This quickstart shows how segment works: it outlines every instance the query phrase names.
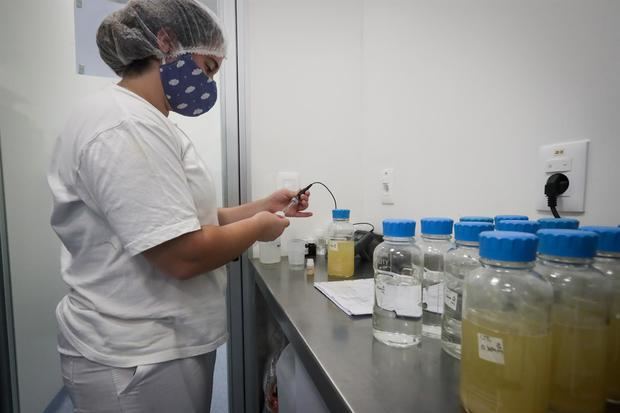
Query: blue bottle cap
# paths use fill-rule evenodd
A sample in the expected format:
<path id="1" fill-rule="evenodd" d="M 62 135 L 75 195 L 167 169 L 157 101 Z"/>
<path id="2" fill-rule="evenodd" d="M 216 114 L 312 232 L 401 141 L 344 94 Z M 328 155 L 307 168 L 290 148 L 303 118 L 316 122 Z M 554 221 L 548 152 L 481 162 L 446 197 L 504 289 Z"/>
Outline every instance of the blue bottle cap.
<path id="1" fill-rule="evenodd" d="M 464 216 L 460 218 L 460 222 L 486 222 L 493 223 L 494 221 L 492 217 L 480 216 Z"/>
<path id="2" fill-rule="evenodd" d="M 336 209 L 332 210 L 332 218 L 335 219 L 349 219 L 350 217 L 350 210 L 348 209 Z"/>
<path id="3" fill-rule="evenodd" d="M 453 220 L 449 218 L 441 217 L 429 217 L 421 219 L 421 230 L 422 234 L 435 235 L 452 235 Z"/>
<path id="4" fill-rule="evenodd" d="M 514 262 L 528 262 L 535 261 L 538 242 L 538 238 L 532 234 L 521 232 L 497 231 L 488 231 L 480 234 L 480 257 L 492 260 Z"/>
<path id="5" fill-rule="evenodd" d="M 538 220 L 540 225 L 540 229 L 575 229 L 579 228 L 579 220 L 571 218 L 544 218 Z"/>
<path id="6" fill-rule="evenodd" d="M 598 251 L 605 252 L 616 253 L 620 253 L 620 227 L 616 228 L 617 227 L 591 226 L 587 226 L 585 227 L 581 227 L 581 230 L 584 230 L 594 232 L 599 235 L 598 244 Z"/>
<path id="7" fill-rule="evenodd" d="M 409 238 L 414 237 L 415 233 L 416 222 L 414 220 L 400 219 L 385 219 L 383 222 L 383 233 L 385 237 L 407 237 Z"/>
<path id="8" fill-rule="evenodd" d="M 596 253 L 598 241 L 598 235 L 594 232 L 582 230 L 560 229 L 545 229 L 539 231 L 537 234 L 540 240 L 538 250 L 540 254 L 553 256 L 573 258 L 592 258 Z"/>
<path id="9" fill-rule="evenodd" d="M 504 220 L 529 220 L 529 217 L 522 215 L 497 215 L 495 218 L 495 224 L 497 225 L 498 222 Z"/>
<path id="10" fill-rule="evenodd" d="M 459 222 L 454 225 L 455 238 L 457 241 L 472 242 L 478 242 L 480 233 L 487 231 L 492 231 L 494 227 L 492 223 L 486 222 Z"/>
<path id="11" fill-rule="evenodd" d="M 537 221 L 521 220 L 500 220 L 496 226 L 496 230 L 503 231 L 524 232 L 534 234 L 540 229 L 540 225 Z"/>

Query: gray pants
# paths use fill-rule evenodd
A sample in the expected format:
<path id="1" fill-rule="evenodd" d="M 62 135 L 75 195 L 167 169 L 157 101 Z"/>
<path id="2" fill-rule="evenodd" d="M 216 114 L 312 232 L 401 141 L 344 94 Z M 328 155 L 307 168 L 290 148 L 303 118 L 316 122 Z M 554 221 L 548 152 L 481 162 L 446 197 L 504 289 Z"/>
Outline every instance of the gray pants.
<path id="1" fill-rule="evenodd" d="M 115 368 L 95 363 L 84 358 L 61 355 L 61 362 L 64 383 L 71 397 L 76 413 L 209 413 L 212 393 L 213 375 L 216 353 L 216 351 L 195 357 L 148 365 L 142 365 L 131 368 Z"/>

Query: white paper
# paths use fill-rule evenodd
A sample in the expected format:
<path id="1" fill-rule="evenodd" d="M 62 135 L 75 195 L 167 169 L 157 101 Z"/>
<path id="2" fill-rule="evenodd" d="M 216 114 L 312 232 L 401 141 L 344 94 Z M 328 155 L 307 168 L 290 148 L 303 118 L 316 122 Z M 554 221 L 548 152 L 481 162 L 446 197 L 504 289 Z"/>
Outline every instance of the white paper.
<path id="1" fill-rule="evenodd" d="M 443 314 L 443 306 L 444 284 L 445 283 L 441 282 L 428 287 L 423 289 L 423 300 L 425 304 L 425 310 L 432 313 Z"/>
<path id="2" fill-rule="evenodd" d="M 420 305 L 421 301 L 421 290 L 420 285 L 397 285 L 385 283 L 382 289 L 377 287 L 376 296 L 378 306 L 388 311 L 394 311 L 398 316 L 413 317 L 422 317 L 422 309 Z"/>
<path id="3" fill-rule="evenodd" d="M 457 311 L 458 297 L 458 293 L 447 288 L 446 287 L 445 294 L 445 304 L 454 311 Z"/>
<path id="4" fill-rule="evenodd" d="M 484 360 L 498 364 L 504 364 L 504 352 L 503 339 L 478 333 L 478 348 L 479 358 Z"/>
<path id="5" fill-rule="evenodd" d="M 364 279 L 324 282 L 315 282 L 314 286 L 342 310 L 349 315 L 371 315 L 373 311 L 374 299 L 374 279 L 370 278 Z"/>
<path id="6" fill-rule="evenodd" d="M 332 240 L 330 240 L 328 244 L 328 247 L 329 251 L 337 252 L 339 249 L 339 245 L 338 241 Z"/>

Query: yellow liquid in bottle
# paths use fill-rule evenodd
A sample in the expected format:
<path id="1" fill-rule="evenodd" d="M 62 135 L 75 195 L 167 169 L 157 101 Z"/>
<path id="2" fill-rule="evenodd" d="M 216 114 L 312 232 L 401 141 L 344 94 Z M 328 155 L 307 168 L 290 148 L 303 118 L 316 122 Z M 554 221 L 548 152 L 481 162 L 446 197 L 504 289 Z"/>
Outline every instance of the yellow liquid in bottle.
<path id="1" fill-rule="evenodd" d="M 608 327 L 599 320 L 588 322 L 587 315 L 578 314 L 579 322 L 575 322 L 575 316 L 571 309 L 564 309 L 555 307 L 553 311 L 552 340 L 552 370 L 550 403 L 551 411 L 558 413 L 595 413 L 604 412 L 606 395 L 606 364 L 608 337 Z"/>
<path id="2" fill-rule="evenodd" d="M 495 313 L 483 315 L 479 312 L 470 311 L 462 322 L 462 343 L 460 393 L 462 403 L 468 413 L 546 413 L 548 408 L 551 340 L 551 333 L 535 334 L 540 328 L 531 329 L 523 325 L 523 320 L 513 316 L 499 316 Z M 493 348 L 501 348 L 502 351 L 489 352 L 489 345 Z M 522 334 L 522 332 L 532 331 L 532 335 Z M 505 332 L 508 327 L 515 332 Z"/>
<path id="3" fill-rule="evenodd" d="M 328 268 L 328 275 L 340 277 L 351 277 L 354 273 L 354 242 L 351 240 L 330 240 L 328 244 L 328 256 L 327 260 Z"/>
<path id="4" fill-rule="evenodd" d="M 607 393 L 608 399 L 617 403 L 620 403 L 620 318 L 612 318 L 609 330 L 608 343 L 607 372 Z M 620 317 L 617 313 L 616 317 Z"/>

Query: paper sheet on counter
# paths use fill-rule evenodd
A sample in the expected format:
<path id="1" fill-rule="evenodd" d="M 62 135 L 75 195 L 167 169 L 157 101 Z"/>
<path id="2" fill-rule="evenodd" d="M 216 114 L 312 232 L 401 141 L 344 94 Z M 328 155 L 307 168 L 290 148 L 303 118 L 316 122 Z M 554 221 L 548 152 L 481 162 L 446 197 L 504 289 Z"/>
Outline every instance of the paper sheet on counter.
<path id="1" fill-rule="evenodd" d="M 313 286 L 327 297 L 343 311 L 350 316 L 371 315 L 373 310 L 374 298 L 374 278 L 349 280 L 341 281 L 315 282 Z"/>

